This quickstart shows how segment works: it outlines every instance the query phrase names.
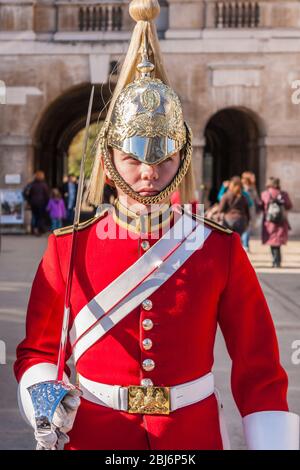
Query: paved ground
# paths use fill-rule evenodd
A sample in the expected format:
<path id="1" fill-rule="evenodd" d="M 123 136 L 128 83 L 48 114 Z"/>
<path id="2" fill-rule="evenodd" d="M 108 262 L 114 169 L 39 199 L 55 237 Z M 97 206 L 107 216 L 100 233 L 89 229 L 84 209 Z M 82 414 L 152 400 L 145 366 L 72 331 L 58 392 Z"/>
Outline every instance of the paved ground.
<path id="1" fill-rule="evenodd" d="M 39 260 L 44 250 L 47 241 L 46 236 L 38 239 L 29 236 L 4 236 L 3 241 L 2 252 L 0 256 L 0 294 L 1 298 L 0 309 L 0 340 L 6 341 L 7 349 L 7 365 L 0 365 L 0 449 L 31 449 L 33 445 L 32 432 L 23 421 L 17 408 L 16 397 L 16 384 L 12 371 L 12 365 L 15 358 L 15 350 L 16 346 L 24 336 L 24 323 L 26 307 L 31 284 Z M 278 333 L 282 362 L 288 372 L 290 380 L 290 388 L 289 392 L 290 406 L 293 411 L 300 413 L 300 365 L 293 365 L 291 361 L 292 350 L 291 345 L 294 340 L 300 340 L 300 300 L 299 295 L 300 275 L 300 242 L 292 241 L 283 251 L 284 259 L 283 268 L 274 270 L 271 266 L 268 249 L 261 246 L 259 241 L 252 241 L 250 258 L 257 270 L 259 278 L 271 309 Z M 233 448 L 238 449 L 245 448 L 242 435 L 241 420 L 230 393 L 229 378 L 230 362 L 222 337 L 218 333 L 215 355 L 215 373 L 218 386 L 221 391 L 225 407 L 225 411 Z"/>

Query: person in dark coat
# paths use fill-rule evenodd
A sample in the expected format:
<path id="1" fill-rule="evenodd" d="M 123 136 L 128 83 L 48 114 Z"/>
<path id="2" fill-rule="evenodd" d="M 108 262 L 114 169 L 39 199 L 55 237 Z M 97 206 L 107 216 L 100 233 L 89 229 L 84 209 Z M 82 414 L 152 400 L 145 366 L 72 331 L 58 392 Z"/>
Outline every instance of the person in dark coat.
<path id="1" fill-rule="evenodd" d="M 27 192 L 27 200 L 32 212 L 32 226 L 33 234 L 37 236 L 41 235 L 42 233 L 46 231 L 46 222 L 47 216 L 46 209 L 49 199 L 49 189 L 47 184 L 45 181 L 45 174 L 41 171 L 37 171 L 34 176 L 34 180 L 32 182 L 29 187 L 26 188 Z"/>
<path id="2" fill-rule="evenodd" d="M 222 197 L 219 206 L 219 212 L 222 217 L 222 222 L 224 226 L 238 233 L 240 236 L 246 231 L 249 224 L 250 217 L 248 200 L 242 191 L 242 185 L 240 177 L 235 176 L 231 178 L 228 189 Z"/>
<path id="3" fill-rule="evenodd" d="M 292 208 L 292 204 L 287 192 L 281 191 L 280 184 L 280 180 L 277 178 L 270 177 L 267 182 L 266 189 L 261 195 L 263 213 L 262 230 L 262 243 L 270 246 L 273 262 L 273 267 L 281 267 L 281 245 L 287 244 L 288 238 L 288 232 L 291 228 L 288 221 L 287 215 L 287 211 Z"/>

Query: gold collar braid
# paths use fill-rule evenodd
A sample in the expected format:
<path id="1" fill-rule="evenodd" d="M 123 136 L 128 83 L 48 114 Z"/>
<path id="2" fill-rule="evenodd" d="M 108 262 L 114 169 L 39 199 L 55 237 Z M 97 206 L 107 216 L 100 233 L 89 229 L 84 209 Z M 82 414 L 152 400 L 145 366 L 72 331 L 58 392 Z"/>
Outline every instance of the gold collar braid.
<path id="1" fill-rule="evenodd" d="M 168 204 L 159 205 L 158 211 L 150 212 L 144 211 L 140 213 L 134 212 L 130 208 L 126 207 L 117 199 L 114 204 L 113 218 L 118 225 L 126 229 L 137 233 L 144 234 L 156 232 L 165 228 L 166 227 L 170 228 L 173 217 L 173 212 L 172 207 Z"/>
<path id="2" fill-rule="evenodd" d="M 152 196 L 142 196 L 131 188 L 121 176 L 116 169 L 110 156 L 107 146 L 107 128 L 103 128 L 99 140 L 100 149 L 103 159 L 105 167 L 109 174 L 110 179 L 128 196 L 145 205 L 156 204 L 162 202 L 172 194 L 179 186 L 187 172 L 191 163 L 192 155 L 192 132 L 188 125 L 185 122 L 186 132 L 186 143 L 182 150 L 182 157 L 180 166 L 176 174 L 173 179 L 166 188 L 156 195 Z"/>

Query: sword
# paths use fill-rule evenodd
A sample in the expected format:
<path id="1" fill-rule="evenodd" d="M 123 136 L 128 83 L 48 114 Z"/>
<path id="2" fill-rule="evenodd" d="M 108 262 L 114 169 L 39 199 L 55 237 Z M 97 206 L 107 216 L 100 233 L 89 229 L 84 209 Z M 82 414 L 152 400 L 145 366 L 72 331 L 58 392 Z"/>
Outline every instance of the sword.
<path id="1" fill-rule="evenodd" d="M 80 212 L 83 194 L 84 171 L 87 153 L 87 148 L 92 109 L 94 94 L 94 85 L 91 91 L 85 129 L 85 133 L 82 154 L 78 187 L 73 224 L 69 262 L 64 303 L 64 309 L 61 335 L 57 366 L 57 375 L 56 380 L 41 382 L 28 387 L 32 402 L 35 414 L 35 422 L 37 431 L 42 430 L 50 430 L 52 426 L 52 422 L 55 411 L 66 394 L 70 391 L 78 388 L 73 385 L 64 382 L 63 377 L 65 362 L 70 312 L 70 301 L 73 278 L 74 264 L 76 248 L 78 229 L 80 217 Z M 56 431 L 58 435 L 60 431 Z"/>

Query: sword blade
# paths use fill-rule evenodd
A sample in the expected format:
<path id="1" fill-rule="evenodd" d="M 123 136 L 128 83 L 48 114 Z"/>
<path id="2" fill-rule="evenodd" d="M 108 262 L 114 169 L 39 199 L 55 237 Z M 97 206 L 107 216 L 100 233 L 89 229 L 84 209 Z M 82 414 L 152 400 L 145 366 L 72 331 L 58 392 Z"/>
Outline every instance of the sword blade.
<path id="1" fill-rule="evenodd" d="M 76 201 L 74 218 L 74 222 L 73 231 L 75 226 L 77 227 L 79 223 L 80 215 L 80 211 L 82 200 L 83 191 L 84 175 L 84 171 L 87 153 L 87 149 L 89 133 L 90 122 L 91 118 L 92 108 L 94 95 L 94 91 L 95 87 L 93 85 L 91 92 L 89 104 L 87 117 L 86 122 L 84 139 L 82 156 L 80 168 L 80 175 L 78 185 L 78 189 Z"/>
<path id="2" fill-rule="evenodd" d="M 57 380 L 62 381 L 64 372 L 67 341 L 70 311 L 70 300 L 73 275 L 73 271 L 76 248 L 76 243 L 78 228 L 80 217 L 80 212 L 83 193 L 84 173 L 87 151 L 89 132 L 94 94 L 94 87 L 93 85 L 91 92 L 86 122 L 80 170 L 74 217 L 73 228 L 71 237 L 71 245 L 66 287 L 65 295 L 63 319 L 57 366 Z"/>

